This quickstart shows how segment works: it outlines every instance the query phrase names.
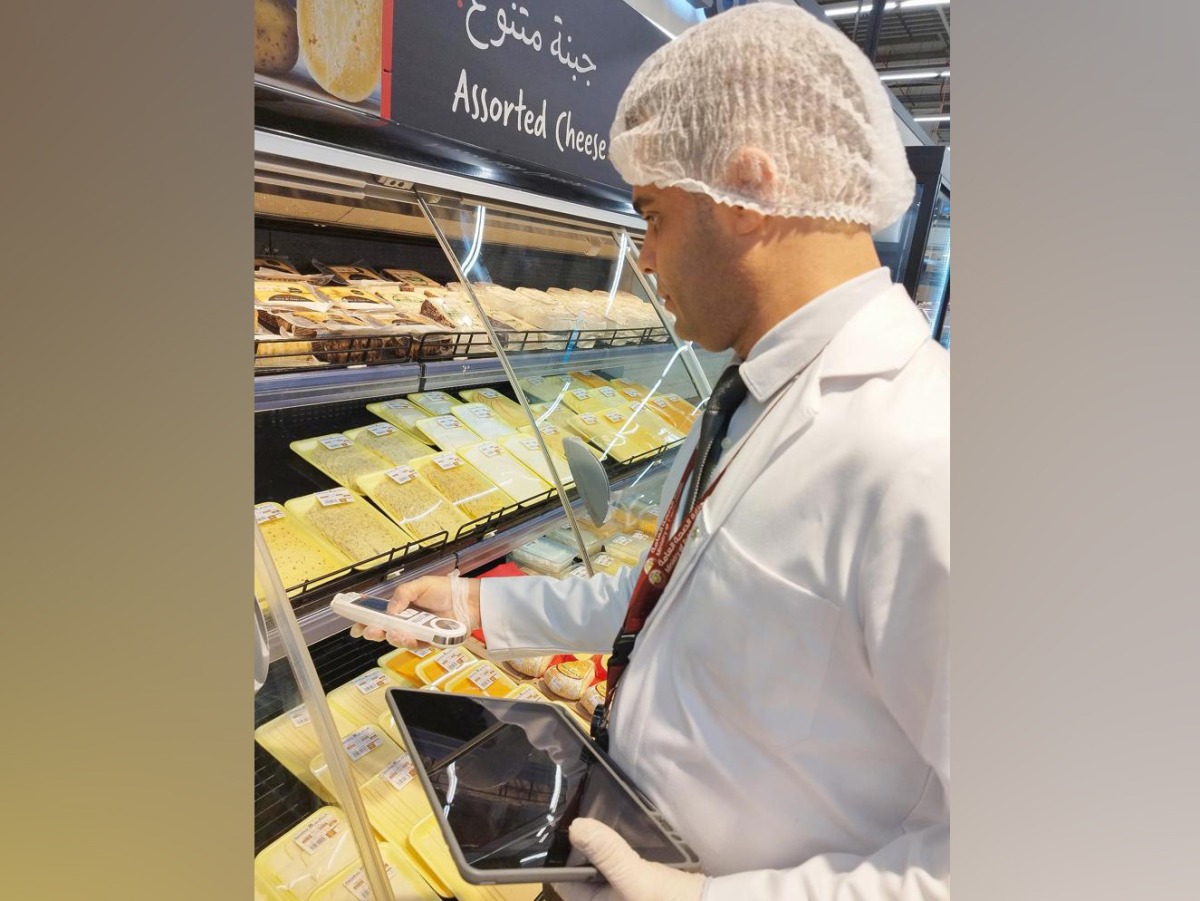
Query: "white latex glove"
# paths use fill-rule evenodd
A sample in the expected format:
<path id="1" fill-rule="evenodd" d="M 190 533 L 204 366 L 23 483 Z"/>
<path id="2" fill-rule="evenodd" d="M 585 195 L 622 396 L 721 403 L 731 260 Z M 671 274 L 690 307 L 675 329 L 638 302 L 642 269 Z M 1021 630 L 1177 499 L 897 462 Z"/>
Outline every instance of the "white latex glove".
<path id="1" fill-rule="evenodd" d="M 608 882 L 608 886 L 598 886 L 585 883 L 558 883 L 554 887 L 564 901 L 702 901 L 707 877 L 698 873 L 687 873 L 641 858 L 618 833 L 597 820 L 579 817 L 571 823 L 569 834 L 572 845 L 586 856 Z"/>
<path id="2" fill-rule="evenodd" d="M 456 572 L 449 577 L 426 576 L 398 585 L 388 604 L 388 613 L 396 613 L 412 606 L 443 616 L 455 619 L 467 625 L 468 633 L 478 627 L 478 588 L 475 580 L 459 578 Z M 350 636 L 375 641 L 387 640 L 393 646 L 414 649 L 426 644 L 403 630 L 386 631 L 378 627 L 355 623 L 350 628 Z"/>

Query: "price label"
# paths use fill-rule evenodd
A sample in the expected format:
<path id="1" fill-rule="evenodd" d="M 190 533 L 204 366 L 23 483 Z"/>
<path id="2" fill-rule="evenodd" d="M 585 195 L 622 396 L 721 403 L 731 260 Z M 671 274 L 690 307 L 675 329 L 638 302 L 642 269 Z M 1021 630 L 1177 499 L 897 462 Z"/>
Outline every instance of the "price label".
<path id="1" fill-rule="evenodd" d="M 632 540 L 627 535 L 618 535 L 611 538 L 612 543 L 622 546 L 632 544 Z"/>
<path id="2" fill-rule="evenodd" d="M 624 388 L 623 391 L 624 394 L 631 398 L 636 399 L 640 397 L 640 392 L 633 388 Z"/>
<path id="3" fill-rule="evenodd" d="M 414 479 L 417 474 L 413 468 L 408 466 L 400 466 L 387 471 L 386 475 L 398 484 L 404 484 Z"/>
<path id="4" fill-rule="evenodd" d="M 311 723 L 311 718 L 305 706 L 302 705 L 289 711 L 288 715 L 294 727 L 300 728 Z"/>
<path id="5" fill-rule="evenodd" d="M 380 688 L 392 684 L 381 669 L 375 668 L 355 678 L 353 682 L 360 692 L 364 694 L 368 694 L 373 692 Z"/>
<path id="6" fill-rule="evenodd" d="M 557 427 L 551 424 L 546 424 L 539 426 L 539 430 L 545 435 L 550 436 L 556 435 L 559 431 Z"/>
<path id="7" fill-rule="evenodd" d="M 656 397 L 650 399 L 650 402 L 661 409 L 664 409 L 668 406 L 667 401 L 662 398 Z"/>
<path id="8" fill-rule="evenodd" d="M 571 391 L 578 399 L 582 400 L 586 400 L 589 398 L 588 389 L 582 388 Z"/>
<path id="9" fill-rule="evenodd" d="M 594 562 L 601 566 L 610 566 L 614 564 L 616 560 L 606 553 L 600 553 L 594 558 Z"/>
<path id="10" fill-rule="evenodd" d="M 356 761 L 383 744 L 382 736 L 371 726 L 367 726 L 343 739 L 343 746 L 352 761 Z"/>
<path id="11" fill-rule="evenodd" d="M 401 399 L 396 399 L 385 402 L 385 408 L 396 410 L 415 410 L 416 408 L 411 402 Z"/>
<path id="12" fill-rule="evenodd" d="M 255 517 L 256 523 L 260 525 L 271 521 L 280 519 L 284 517 L 285 513 L 284 509 L 280 505 L 273 503 L 263 503 L 255 506 Z"/>
<path id="13" fill-rule="evenodd" d="M 483 406 L 472 406 L 470 409 L 471 414 L 477 418 L 482 419 L 490 419 L 494 418 L 493 413 L 487 408 Z"/>
<path id="14" fill-rule="evenodd" d="M 340 434 L 336 434 L 322 437 L 318 439 L 320 443 L 330 450 L 335 450 L 351 446 L 352 442 L 345 436 Z"/>
<path id="15" fill-rule="evenodd" d="M 598 393 L 604 396 L 609 397 L 616 397 L 617 393 L 614 389 L 608 386 L 603 386 L 598 389 Z"/>
<path id="16" fill-rule="evenodd" d="M 337 488 L 319 492 L 314 495 L 316 499 L 322 507 L 334 506 L 352 503 L 354 499 L 354 495 L 347 489 L 343 488 Z"/>
<path id="17" fill-rule="evenodd" d="M 395 789 L 399 790 L 405 787 L 415 776 L 415 768 L 409 754 L 405 754 L 388 764 L 382 772 L 383 778 L 389 782 Z"/>
<path id="18" fill-rule="evenodd" d="M 544 377 L 538 376 L 530 376 L 526 380 L 527 384 L 537 385 L 541 385 L 544 381 Z"/>
<path id="19" fill-rule="evenodd" d="M 594 425 L 598 423 L 598 419 L 595 415 L 588 413 L 584 413 L 586 414 L 581 414 L 580 419 L 585 423 L 590 425 Z"/>
<path id="20" fill-rule="evenodd" d="M 461 465 L 462 463 L 461 459 L 455 454 L 447 452 L 433 456 L 433 460 L 438 466 L 444 470 L 448 470 Z"/>
<path id="21" fill-rule="evenodd" d="M 453 671 L 462 666 L 466 663 L 466 658 L 463 652 L 457 648 L 452 648 L 441 652 L 435 659 L 436 663 L 448 672 Z"/>
<path id="22" fill-rule="evenodd" d="M 342 826 L 341 822 L 331 813 L 326 812 L 320 816 L 297 834 L 293 840 L 306 854 L 313 854 L 327 842 L 336 837 Z"/>
<path id="23" fill-rule="evenodd" d="M 463 424 L 453 416 L 446 415 L 437 417 L 435 419 L 436 424 L 443 428 L 450 430 L 464 428 Z"/>
<path id="24" fill-rule="evenodd" d="M 497 671 L 489 664 L 484 664 L 472 672 L 468 676 L 468 680 L 484 691 L 498 679 L 499 675 Z"/>
<path id="25" fill-rule="evenodd" d="M 503 453 L 502 449 L 496 444 L 492 443 L 486 443 L 479 446 L 478 451 L 489 458 L 500 457 Z"/>
<path id="26" fill-rule="evenodd" d="M 495 389 L 485 388 L 479 390 L 479 396 L 490 399 L 498 398 L 500 395 Z"/>
<path id="27" fill-rule="evenodd" d="M 422 659 L 434 652 L 434 648 L 430 647 L 422 647 L 424 648 L 412 649 L 406 649 L 407 653 Z"/>
<path id="28" fill-rule="evenodd" d="M 612 422 L 616 423 L 620 423 L 624 422 L 624 417 L 618 410 L 607 410 L 603 415 Z"/>
<path id="29" fill-rule="evenodd" d="M 388 423 L 376 423 L 367 426 L 367 431 L 378 437 L 385 437 L 398 431 L 396 427 Z"/>
<path id="30" fill-rule="evenodd" d="M 676 403 L 682 401 L 681 395 L 673 394 L 667 394 L 666 399 L 672 403 Z"/>
<path id="31" fill-rule="evenodd" d="M 537 439 L 530 437 L 521 438 L 519 443 L 527 449 L 531 451 L 539 451 L 540 449 Z"/>

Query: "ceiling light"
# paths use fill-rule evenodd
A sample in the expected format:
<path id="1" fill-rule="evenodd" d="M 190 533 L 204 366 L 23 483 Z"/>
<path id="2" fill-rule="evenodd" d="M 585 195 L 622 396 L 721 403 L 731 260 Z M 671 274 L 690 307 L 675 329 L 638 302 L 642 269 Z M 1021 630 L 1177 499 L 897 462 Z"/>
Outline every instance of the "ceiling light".
<path id="1" fill-rule="evenodd" d="M 944 115 L 914 116 L 914 121 L 919 122 L 948 122 L 950 119 L 950 114 Z"/>
<path id="2" fill-rule="evenodd" d="M 940 73 L 940 77 L 945 78 L 949 78 L 950 76 L 950 70 L 945 70 Z"/>
<path id="3" fill-rule="evenodd" d="M 948 6 L 951 0 L 901 0 L 900 7 L 902 10 L 914 8 L 942 6 Z"/>
<path id="4" fill-rule="evenodd" d="M 872 4 L 868 3 L 861 5 L 857 3 L 851 3 L 846 5 L 833 7 L 824 7 L 823 10 L 827 16 L 832 18 L 864 14 L 871 12 L 873 8 Z M 884 7 L 885 11 L 893 10 L 897 8 L 897 2 L 885 2 Z"/>
<path id="5" fill-rule="evenodd" d="M 901 72 L 891 73 L 885 72 L 880 75 L 881 81 L 915 80 L 916 79 L 932 79 L 940 77 L 938 71 L 918 71 L 916 72 Z"/>

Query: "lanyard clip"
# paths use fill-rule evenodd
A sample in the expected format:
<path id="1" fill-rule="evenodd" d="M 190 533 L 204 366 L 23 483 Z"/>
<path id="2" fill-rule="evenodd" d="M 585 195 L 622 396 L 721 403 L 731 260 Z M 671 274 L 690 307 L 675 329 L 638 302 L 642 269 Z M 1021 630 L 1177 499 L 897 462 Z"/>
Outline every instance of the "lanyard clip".
<path id="1" fill-rule="evenodd" d="M 605 716 L 606 706 L 604 703 L 599 703 L 595 708 L 592 716 L 590 728 L 591 736 L 598 746 L 604 751 L 608 751 L 608 729 Z"/>
<path id="2" fill-rule="evenodd" d="M 609 663 L 614 662 L 618 665 L 623 665 L 628 663 L 630 655 L 635 643 L 638 632 L 623 632 L 619 633 L 614 642 L 612 656 Z"/>

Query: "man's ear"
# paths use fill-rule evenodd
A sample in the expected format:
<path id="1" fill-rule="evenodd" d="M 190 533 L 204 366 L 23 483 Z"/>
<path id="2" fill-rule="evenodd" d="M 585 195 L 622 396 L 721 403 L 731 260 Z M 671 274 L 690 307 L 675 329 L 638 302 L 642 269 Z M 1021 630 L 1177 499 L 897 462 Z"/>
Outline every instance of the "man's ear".
<path id="1" fill-rule="evenodd" d="M 759 148 L 751 146 L 743 146 L 730 154 L 726 161 L 725 168 L 726 183 L 730 189 L 750 200 L 769 203 L 774 200 L 778 187 L 778 174 L 776 165 L 771 156 Z M 764 218 L 763 214 L 735 205 L 736 214 L 731 223 L 737 234 L 747 235 L 760 227 Z"/>

